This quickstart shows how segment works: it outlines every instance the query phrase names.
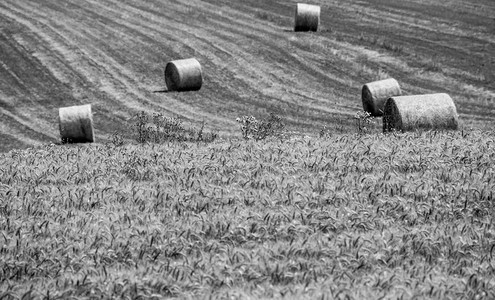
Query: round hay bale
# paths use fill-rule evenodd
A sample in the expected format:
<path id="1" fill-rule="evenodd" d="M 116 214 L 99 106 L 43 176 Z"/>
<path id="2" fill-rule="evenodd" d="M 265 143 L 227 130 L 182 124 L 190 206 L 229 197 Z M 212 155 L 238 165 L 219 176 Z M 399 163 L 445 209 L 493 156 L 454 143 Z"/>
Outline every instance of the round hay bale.
<path id="1" fill-rule="evenodd" d="M 59 108 L 59 126 L 62 143 L 77 143 L 94 142 L 94 133 L 91 106 L 90 104 L 86 105 Z"/>
<path id="2" fill-rule="evenodd" d="M 200 63 L 194 58 L 189 59 L 185 59 L 172 61 L 167 64 L 165 70 L 165 79 L 168 91 L 193 91 L 201 89 L 203 79 L 202 78 L 202 69 Z"/>
<path id="3" fill-rule="evenodd" d="M 395 96 L 400 96 L 402 93 L 399 83 L 394 78 L 388 78 L 390 79 L 381 80 L 368 83 L 363 86 L 362 91 L 362 102 L 364 111 L 369 112 L 373 116 L 378 117 L 383 115 L 383 109 L 388 98 Z"/>
<path id="4" fill-rule="evenodd" d="M 295 13 L 295 24 L 294 31 L 317 31 L 320 21 L 320 6 L 307 4 L 297 3 Z"/>
<path id="5" fill-rule="evenodd" d="M 396 131 L 411 131 L 419 129 L 428 130 L 435 130 L 446 129 L 457 130 L 459 125 L 458 116 L 455 105 L 452 99 L 448 94 L 442 93 L 436 94 L 417 95 L 407 96 L 398 96 L 389 98 L 385 105 L 383 119 L 383 132 Z"/>

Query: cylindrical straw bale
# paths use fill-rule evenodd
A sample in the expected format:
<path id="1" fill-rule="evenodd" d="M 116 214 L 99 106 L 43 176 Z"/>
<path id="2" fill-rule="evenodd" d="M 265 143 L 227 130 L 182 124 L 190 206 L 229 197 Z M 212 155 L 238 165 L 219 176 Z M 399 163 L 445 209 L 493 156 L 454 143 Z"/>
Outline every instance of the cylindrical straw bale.
<path id="1" fill-rule="evenodd" d="M 61 139 L 63 143 L 77 143 L 94 142 L 94 134 L 92 113 L 90 104 L 85 105 L 59 108 L 59 126 Z"/>
<path id="2" fill-rule="evenodd" d="M 202 69 L 199 61 L 194 58 L 186 59 L 172 61 L 167 64 L 165 70 L 165 79 L 168 91 L 193 91 L 198 90 L 201 88 L 203 80 L 202 75 Z"/>
<path id="3" fill-rule="evenodd" d="M 389 98 L 385 105 L 383 119 L 383 132 L 396 131 L 411 131 L 419 129 L 428 130 L 437 130 L 446 129 L 457 130 L 459 121 L 456 107 L 452 99 L 448 94 L 441 93 L 432 94 L 405 96 L 398 96 Z"/>
<path id="4" fill-rule="evenodd" d="M 295 13 L 295 22 L 294 31 L 317 31 L 320 21 L 320 6 L 307 4 L 297 3 Z"/>
<path id="5" fill-rule="evenodd" d="M 383 110 L 386 102 L 388 98 L 395 96 L 399 96 L 402 94 L 400 86 L 398 82 L 392 78 L 371 82 L 364 85 L 362 89 L 362 102 L 364 111 L 369 112 L 373 116 L 378 117 L 383 115 Z"/>

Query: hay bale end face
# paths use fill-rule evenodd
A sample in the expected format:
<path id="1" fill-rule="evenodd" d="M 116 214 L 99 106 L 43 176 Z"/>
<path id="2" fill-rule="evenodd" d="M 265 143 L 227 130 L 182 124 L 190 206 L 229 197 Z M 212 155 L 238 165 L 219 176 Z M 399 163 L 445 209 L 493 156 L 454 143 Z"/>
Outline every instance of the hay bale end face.
<path id="1" fill-rule="evenodd" d="M 459 125 L 457 110 L 452 98 L 448 94 L 442 93 L 436 94 L 417 95 L 407 96 L 398 96 L 389 98 L 385 105 L 383 120 L 383 132 L 398 131 L 431 130 L 457 130 Z"/>
<path id="2" fill-rule="evenodd" d="M 390 79 L 381 80 L 368 83 L 363 86 L 362 91 L 362 102 L 364 111 L 369 112 L 373 116 L 378 117 L 383 115 L 383 111 L 386 101 L 391 97 L 396 96 L 400 96 L 402 93 L 399 83 L 394 78 L 388 78 Z"/>
<path id="3" fill-rule="evenodd" d="M 165 79 L 168 91 L 195 91 L 200 89 L 202 85 L 203 80 L 202 75 L 202 69 L 199 61 L 194 58 L 186 59 L 172 61 L 167 64 L 165 70 Z"/>
<path id="4" fill-rule="evenodd" d="M 92 113 L 91 109 L 91 105 L 86 105 L 59 108 L 59 126 L 62 143 L 79 143 L 94 142 L 94 134 Z"/>
<path id="5" fill-rule="evenodd" d="M 320 20 L 320 6 L 307 4 L 297 3 L 295 13 L 295 22 L 294 31 L 314 31 L 316 32 L 319 26 Z"/>

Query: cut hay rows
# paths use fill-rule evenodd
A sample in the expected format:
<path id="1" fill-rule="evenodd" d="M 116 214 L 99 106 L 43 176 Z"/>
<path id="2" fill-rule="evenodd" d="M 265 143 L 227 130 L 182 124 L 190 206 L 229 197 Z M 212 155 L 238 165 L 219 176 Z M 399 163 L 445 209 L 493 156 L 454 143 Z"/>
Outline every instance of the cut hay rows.
<path id="1" fill-rule="evenodd" d="M 169 91 L 193 91 L 201 89 L 203 79 L 202 78 L 202 69 L 199 61 L 194 58 L 186 59 L 172 61 L 167 64 L 165 70 L 165 79 L 167 87 Z"/>
<path id="2" fill-rule="evenodd" d="M 294 31 L 317 31 L 320 21 L 320 6 L 307 4 L 297 3 L 295 13 L 295 20 Z"/>
<path id="3" fill-rule="evenodd" d="M 430 130 L 449 129 L 454 130 L 458 130 L 458 116 L 455 105 L 452 99 L 448 94 L 442 93 L 433 94 L 406 96 L 398 96 L 389 98 L 385 104 L 383 120 L 383 132 L 395 131 L 411 131 L 419 129 Z"/>
<path id="4" fill-rule="evenodd" d="M 362 91 L 362 102 L 364 111 L 369 112 L 373 116 L 377 117 L 383 115 L 383 109 L 388 98 L 395 96 L 399 96 L 402 94 L 400 86 L 398 82 L 392 78 L 388 78 L 390 79 L 381 80 L 368 83 L 363 86 Z"/>
<path id="5" fill-rule="evenodd" d="M 94 142 L 94 133 L 92 113 L 90 104 L 85 105 L 59 108 L 59 127 L 61 139 L 63 143 L 79 143 Z"/>

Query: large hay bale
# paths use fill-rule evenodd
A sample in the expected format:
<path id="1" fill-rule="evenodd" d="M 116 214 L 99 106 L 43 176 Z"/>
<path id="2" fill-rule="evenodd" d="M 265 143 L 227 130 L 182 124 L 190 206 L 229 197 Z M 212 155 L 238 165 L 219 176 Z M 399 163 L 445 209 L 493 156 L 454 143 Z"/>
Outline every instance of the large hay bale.
<path id="1" fill-rule="evenodd" d="M 320 6 L 307 4 L 297 3 L 295 13 L 295 24 L 294 31 L 317 31 L 320 21 Z"/>
<path id="2" fill-rule="evenodd" d="M 458 116 L 455 105 L 452 99 L 448 94 L 442 93 L 436 94 L 417 95 L 407 96 L 398 96 L 389 98 L 385 105 L 383 119 L 383 132 L 395 131 L 412 131 L 417 129 L 430 130 L 450 129 L 453 130 L 458 130 Z"/>
<path id="3" fill-rule="evenodd" d="M 193 91 L 201 89 L 203 79 L 202 78 L 202 69 L 200 63 L 194 58 L 189 59 L 185 59 L 172 61 L 167 64 L 165 70 L 165 79 L 168 91 Z"/>
<path id="4" fill-rule="evenodd" d="M 59 126 L 61 139 L 63 143 L 77 143 L 94 142 L 94 134 L 91 104 L 59 108 Z"/>
<path id="5" fill-rule="evenodd" d="M 400 96 L 402 93 L 399 83 L 393 78 L 387 79 L 371 82 L 364 85 L 362 89 L 362 102 L 364 111 L 369 112 L 373 116 L 378 117 L 383 115 L 383 111 L 386 101 L 391 97 L 396 96 Z"/>

